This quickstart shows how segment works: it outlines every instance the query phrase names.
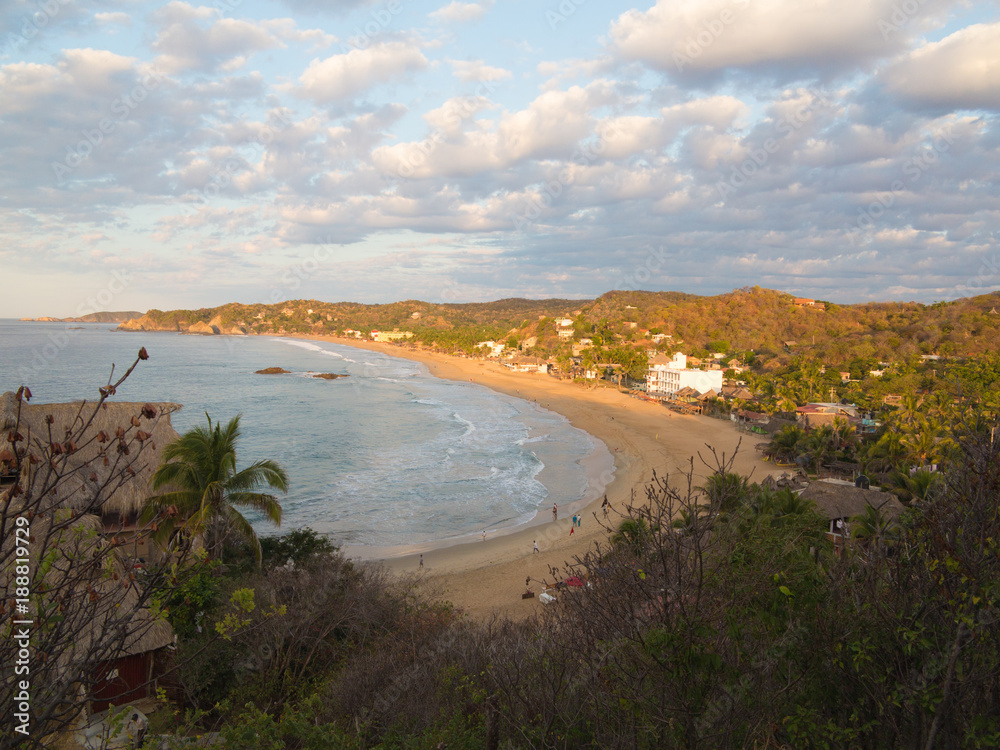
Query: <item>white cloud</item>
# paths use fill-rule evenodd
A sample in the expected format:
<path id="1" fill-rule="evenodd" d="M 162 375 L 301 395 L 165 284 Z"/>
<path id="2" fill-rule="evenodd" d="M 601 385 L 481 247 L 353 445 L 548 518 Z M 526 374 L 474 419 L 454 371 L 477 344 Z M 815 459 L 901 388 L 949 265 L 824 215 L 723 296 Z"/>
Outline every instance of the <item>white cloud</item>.
<path id="1" fill-rule="evenodd" d="M 481 20 L 489 9 L 493 6 L 493 0 L 481 0 L 477 2 L 461 2 L 454 0 L 450 4 L 430 14 L 431 18 L 444 22 L 461 23 Z"/>
<path id="2" fill-rule="evenodd" d="M 927 44 L 911 52 L 887 68 L 879 77 L 891 92 L 913 105 L 931 108 L 1000 110 L 1000 23 L 973 25 L 960 30 L 938 42 Z"/>
<path id="3" fill-rule="evenodd" d="M 611 26 L 611 37 L 618 54 L 625 60 L 637 60 L 681 78 L 702 76 L 730 69 L 760 69 L 787 78 L 867 68 L 873 61 L 902 50 L 915 34 L 943 21 L 945 9 L 956 0 L 927 0 L 921 3 L 918 16 L 901 15 L 900 23 L 893 26 L 894 13 L 899 14 L 897 0 L 699 0 L 660 0 L 648 11 L 631 10 L 621 15 Z"/>
<path id="4" fill-rule="evenodd" d="M 151 47 L 161 54 L 156 63 L 164 72 L 175 73 L 188 70 L 205 72 L 217 70 L 231 71 L 242 65 L 250 54 L 282 46 L 281 42 L 259 24 L 232 18 L 213 19 L 216 11 L 204 8 L 194 8 L 184 3 L 174 1 L 158 11 L 155 17 L 160 28 Z M 207 27 L 201 24 L 205 21 L 212 21 Z"/>
<path id="5" fill-rule="evenodd" d="M 462 81 L 468 82 L 473 81 L 490 81 L 505 80 L 511 78 L 512 74 L 505 69 L 488 65 L 481 60 L 466 61 L 450 60 L 455 77 Z"/>
<path id="6" fill-rule="evenodd" d="M 103 25 L 119 25 L 129 27 L 131 26 L 131 18 L 127 13 L 121 12 L 101 12 L 94 15 L 94 20 Z"/>
<path id="7" fill-rule="evenodd" d="M 346 53 L 332 56 L 323 60 L 313 60 L 299 79 L 302 95 L 319 102 L 331 102 L 349 98 L 377 84 L 386 82 L 400 77 L 408 72 L 425 68 L 429 63 L 415 44 L 399 41 L 381 42 L 364 49 L 353 49 Z"/>

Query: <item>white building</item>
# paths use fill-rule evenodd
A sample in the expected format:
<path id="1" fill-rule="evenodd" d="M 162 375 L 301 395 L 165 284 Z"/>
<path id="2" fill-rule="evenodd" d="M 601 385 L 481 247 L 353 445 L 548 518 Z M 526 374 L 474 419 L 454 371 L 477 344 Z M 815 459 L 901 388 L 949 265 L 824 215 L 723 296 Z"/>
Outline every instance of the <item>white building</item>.
<path id="1" fill-rule="evenodd" d="M 414 335 L 412 332 L 404 331 L 402 332 L 397 330 L 390 332 L 376 330 L 371 332 L 371 338 L 377 342 L 390 342 L 410 338 Z"/>
<path id="2" fill-rule="evenodd" d="M 486 354 L 487 357 L 499 357 L 505 348 L 505 343 L 498 343 L 491 340 L 477 343 L 475 348 L 485 348 L 489 350 Z"/>
<path id="3" fill-rule="evenodd" d="M 683 388 L 691 388 L 702 394 L 712 390 L 719 394 L 722 389 L 723 374 L 721 370 L 710 371 L 687 369 L 687 356 L 678 352 L 670 359 L 658 357 L 651 360 L 647 378 L 647 393 L 672 398 Z"/>

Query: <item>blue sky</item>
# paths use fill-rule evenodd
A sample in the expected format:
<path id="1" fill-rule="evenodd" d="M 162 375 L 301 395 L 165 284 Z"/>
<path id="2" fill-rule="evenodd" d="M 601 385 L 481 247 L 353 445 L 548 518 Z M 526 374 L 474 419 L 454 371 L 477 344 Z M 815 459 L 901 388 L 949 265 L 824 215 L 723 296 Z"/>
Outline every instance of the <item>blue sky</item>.
<path id="1" fill-rule="evenodd" d="M 511 296 L 589 297 L 616 288 L 719 293 L 751 283 L 837 301 L 951 299 L 1000 288 L 1000 21 L 997 4 L 934 0 L 682 0 L 630 3 L 601 0 L 385 0 L 215 0 L 209 4 L 123 0 L 5 0 L 0 9 L 0 262 L 4 285 L 0 317 L 78 314 L 93 309 L 174 308 L 304 298 L 381 302 L 414 297 L 436 302 L 479 301 Z"/>

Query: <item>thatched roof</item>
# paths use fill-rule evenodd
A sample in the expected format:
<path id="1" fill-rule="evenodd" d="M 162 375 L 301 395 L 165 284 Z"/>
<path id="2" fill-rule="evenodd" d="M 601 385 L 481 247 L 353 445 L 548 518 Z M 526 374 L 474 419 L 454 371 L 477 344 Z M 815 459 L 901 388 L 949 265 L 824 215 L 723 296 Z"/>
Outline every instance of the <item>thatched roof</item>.
<path id="1" fill-rule="evenodd" d="M 44 585 L 50 599 L 59 601 L 58 611 L 63 620 L 50 622 L 51 627 L 43 630 L 36 648 L 45 650 L 59 644 L 54 671 L 44 676 L 60 679 L 84 665 L 152 651 L 174 643 L 174 635 L 171 627 L 162 616 L 155 616 L 141 600 L 137 583 L 105 539 L 100 535 L 101 523 L 98 517 L 66 508 L 44 516 L 34 516 L 31 529 L 34 543 L 28 547 L 33 569 L 37 569 L 42 555 L 50 562 L 42 579 L 34 583 L 37 591 Z M 14 566 L 9 566 L 0 575 L 0 590 L 13 591 Z M 9 559 L 14 541 L 13 535 L 8 535 L 0 546 L 3 559 Z M 57 549 L 60 554 L 53 556 L 52 551 Z"/>
<path id="2" fill-rule="evenodd" d="M 857 488 L 852 484 L 820 480 L 811 483 L 800 493 L 802 497 L 813 501 L 821 513 L 830 519 L 849 518 L 863 513 L 868 505 L 881 510 L 894 518 L 904 511 L 904 507 L 893 494 L 873 489 L 865 490 Z"/>
<path id="3" fill-rule="evenodd" d="M 0 430 L 10 430 L 15 426 L 16 420 L 17 401 L 13 392 L 7 392 L 0 395 Z"/>
<path id="4" fill-rule="evenodd" d="M 150 495 L 149 482 L 159 463 L 161 448 L 180 437 L 170 424 L 171 414 L 181 408 L 177 403 L 105 402 L 99 409 L 94 402 L 43 404 L 22 402 L 19 431 L 25 438 L 30 450 L 37 455 L 54 443 L 63 443 L 93 416 L 86 439 L 65 454 L 64 478 L 53 489 L 51 506 L 91 507 L 97 487 L 108 487 L 111 493 L 100 504 L 99 512 L 129 515 L 139 512 Z M 17 405 L 14 394 L 8 392 L 0 396 L 0 422 L 12 429 Z M 117 453 L 115 436 L 119 428 L 124 429 L 130 441 L 128 456 Z M 100 444 L 95 437 L 103 431 L 110 439 Z M 133 439 L 139 431 L 147 436 L 140 441 Z M 52 417 L 51 425 L 47 423 L 48 415 Z M 130 467 L 134 475 L 125 468 Z"/>

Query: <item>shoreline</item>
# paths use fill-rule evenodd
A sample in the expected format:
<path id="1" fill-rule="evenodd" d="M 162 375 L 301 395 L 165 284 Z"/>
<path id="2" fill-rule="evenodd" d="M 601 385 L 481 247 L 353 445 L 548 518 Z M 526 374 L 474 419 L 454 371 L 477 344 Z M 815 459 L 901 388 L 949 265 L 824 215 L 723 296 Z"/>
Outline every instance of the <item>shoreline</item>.
<path id="1" fill-rule="evenodd" d="M 379 560 L 388 570 L 419 575 L 419 585 L 478 619 L 496 613 L 525 618 L 542 606 L 536 598 L 521 600 L 526 578 L 532 578 L 531 591 L 540 592 L 542 580 L 552 582 L 550 567 L 562 568 L 608 537 L 599 508 L 605 494 L 612 508 L 606 523 L 613 526 L 635 491 L 639 500 L 653 473 L 673 475 L 690 470 L 693 455 L 695 480 L 711 473 L 696 456 L 712 461 L 706 443 L 728 459 L 743 436 L 729 422 L 705 417 L 674 414 L 658 405 L 631 397 L 614 387 L 586 386 L 535 373 L 514 373 L 495 362 L 405 348 L 392 344 L 320 335 L 301 334 L 281 337 L 326 342 L 378 352 L 424 364 L 433 376 L 448 380 L 471 381 L 501 393 L 533 402 L 565 417 L 572 424 L 606 446 L 614 464 L 614 477 L 604 476 L 604 492 L 589 500 L 575 503 L 582 518 L 580 526 L 570 534 L 572 506 L 560 510 L 558 522 L 547 519 L 548 509 L 541 509 L 532 521 L 514 526 L 483 541 L 460 539 L 440 547 L 438 543 L 413 545 L 410 551 L 397 549 L 392 557 L 358 556 L 358 549 L 345 550 L 357 560 Z M 751 441 L 744 441 L 735 459 L 733 470 L 759 481 L 775 469 L 758 458 Z M 419 554 L 424 556 L 424 568 L 418 568 Z"/>

